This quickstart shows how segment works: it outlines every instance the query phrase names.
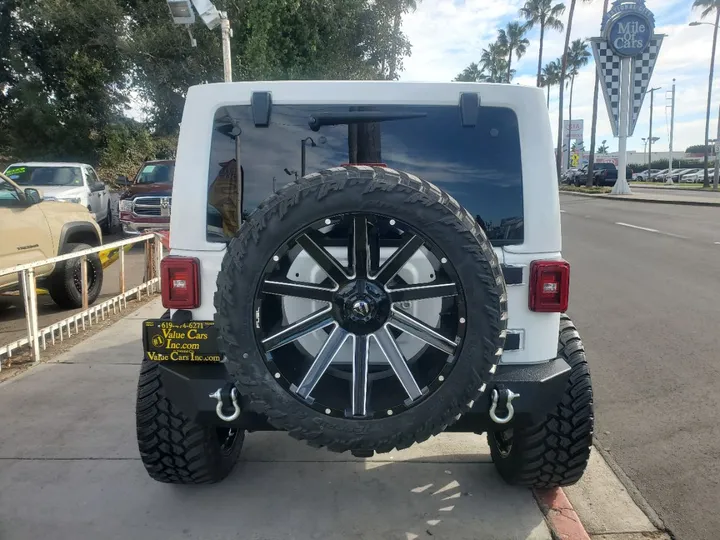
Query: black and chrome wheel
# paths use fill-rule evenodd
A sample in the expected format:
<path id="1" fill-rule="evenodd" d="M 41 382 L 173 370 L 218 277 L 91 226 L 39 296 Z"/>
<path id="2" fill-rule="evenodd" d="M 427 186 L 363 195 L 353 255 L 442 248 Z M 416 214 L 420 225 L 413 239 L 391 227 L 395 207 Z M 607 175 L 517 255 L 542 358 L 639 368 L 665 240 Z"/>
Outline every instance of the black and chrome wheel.
<path id="1" fill-rule="evenodd" d="M 504 283 L 496 257 L 481 228 L 455 201 L 436 187 L 404 173 L 366 167 L 346 167 L 311 175 L 270 198 L 253 214 L 230 245 L 218 281 L 216 322 L 220 333 L 220 343 L 246 407 L 268 417 L 269 422 L 314 445 L 364 454 L 406 447 L 440 432 L 467 411 L 484 391 L 502 351 L 505 336 L 506 306 Z"/>
<path id="2" fill-rule="evenodd" d="M 438 246 L 406 224 L 391 218 L 365 213 L 332 216 L 310 225 L 282 247 L 267 266 L 255 300 L 256 336 L 268 368 L 280 384 L 308 405 L 325 414 L 358 418 L 376 418 L 398 413 L 432 395 L 452 371 L 456 354 L 462 347 L 467 317 L 464 292 L 458 285 L 458 276 L 452 264 Z"/>

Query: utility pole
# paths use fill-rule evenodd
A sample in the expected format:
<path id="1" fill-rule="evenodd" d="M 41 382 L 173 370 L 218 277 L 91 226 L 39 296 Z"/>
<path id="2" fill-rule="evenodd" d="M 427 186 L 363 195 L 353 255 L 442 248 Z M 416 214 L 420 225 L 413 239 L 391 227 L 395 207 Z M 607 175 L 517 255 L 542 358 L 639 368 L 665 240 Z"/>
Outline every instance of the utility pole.
<path id="1" fill-rule="evenodd" d="M 674 125 L 675 99 L 675 79 L 673 79 L 673 82 L 671 94 L 671 108 L 670 123 L 669 146 L 669 168 L 668 175 L 671 179 L 673 167 L 673 147 Z"/>
<path id="2" fill-rule="evenodd" d="M 648 172 L 651 168 L 652 158 L 652 145 L 653 139 L 652 135 L 653 119 L 654 97 L 654 91 L 661 89 L 660 87 L 649 89 L 650 97 L 650 112 L 649 125 L 648 148 Z"/>
<path id="3" fill-rule="evenodd" d="M 714 170 L 713 187 L 713 191 L 718 191 L 718 185 L 720 177 L 720 110 L 719 108 L 718 120 L 717 133 L 717 137 L 715 141 L 715 157 Z"/>
<path id="4" fill-rule="evenodd" d="M 220 21 L 222 40 L 223 61 L 224 73 L 224 82 L 232 82 L 232 67 L 231 56 L 230 39 L 232 35 L 232 30 L 226 12 L 219 12 L 221 17 Z"/>

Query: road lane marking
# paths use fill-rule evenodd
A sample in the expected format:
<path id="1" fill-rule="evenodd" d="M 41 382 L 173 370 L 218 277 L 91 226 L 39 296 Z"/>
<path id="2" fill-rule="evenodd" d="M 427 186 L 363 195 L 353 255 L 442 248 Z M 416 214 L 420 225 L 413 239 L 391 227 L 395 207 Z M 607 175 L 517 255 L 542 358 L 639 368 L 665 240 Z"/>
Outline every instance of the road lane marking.
<path id="1" fill-rule="evenodd" d="M 639 226 L 626 223 L 622 222 L 615 222 L 616 226 L 617 225 L 623 226 L 644 231 L 658 234 L 680 239 L 687 239 L 686 236 L 679 235 L 672 233 L 660 231 L 656 229 Z"/>
<path id="2" fill-rule="evenodd" d="M 614 224 L 618 225 L 636 229 L 643 230 L 649 232 L 657 233 L 661 232 L 656 229 L 648 228 L 630 224 L 621 222 L 617 222 Z"/>
<path id="3" fill-rule="evenodd" d="M 714 244 L 719 245 L 720 245 L 720 242 L 714 242 Z"/>
<path id="4" fill-rule="evenodd" d="M 566 213 L 566 211 L 564 210 L 560 210 L 560 213 Z"/>

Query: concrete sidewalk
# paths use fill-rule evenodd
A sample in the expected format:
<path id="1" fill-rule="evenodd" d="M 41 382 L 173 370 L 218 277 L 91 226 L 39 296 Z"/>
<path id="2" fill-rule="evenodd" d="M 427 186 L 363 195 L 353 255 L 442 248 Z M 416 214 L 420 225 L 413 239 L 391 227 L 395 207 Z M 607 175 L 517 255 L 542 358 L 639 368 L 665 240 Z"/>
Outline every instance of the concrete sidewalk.
<path id="1" fill-rule="evenodd" d="M 571 191 L 566 191 L 561 189 L 559 193 L 574 196 L 627 201 L 647 203 L 701 206 L 720 207 L 720 199 L 709 198 L 701 195 L 694 195 L 690 192 L 679 190 L 668 190 L 670 193 L 642 193 L 642 189 L 636 190 L 632 195 L 621 195 L 599 194 L 582 193 Z M 633 185 L 630 190 L 634 189 Z"/>
<path id="2" fill-rule="evenodd" d="M 136 447 L 134 416 L 135 388 L 142 351 L 140 343 L 140 320 L 163 312 L 155 301 L 54 359 L 0 386 L 0 408 L 4 413 L 0 436 L 0 539 L 11 540 L 42 537 L 56 539 L 252 539 L 387 539 L 410 540 L 432 536 L 445 539 L 551 539 L 549 526 L 531 491 L 506 486 L 495 473 L 484 437 L 465 434 L 445 434 L 404 451 L 381 455 L 367 460 L 310 448 L 282 433 L 252 433 L 247 436 L 240 463 L 226 482 L 212 486 L 170 486 L 153 482 L 144 471 Z M 624 532 L 651 534 L 642 538 L 661 538 L 596 451 L 584 481 L 566 492 L 594 538 L 631 539 Z"/>

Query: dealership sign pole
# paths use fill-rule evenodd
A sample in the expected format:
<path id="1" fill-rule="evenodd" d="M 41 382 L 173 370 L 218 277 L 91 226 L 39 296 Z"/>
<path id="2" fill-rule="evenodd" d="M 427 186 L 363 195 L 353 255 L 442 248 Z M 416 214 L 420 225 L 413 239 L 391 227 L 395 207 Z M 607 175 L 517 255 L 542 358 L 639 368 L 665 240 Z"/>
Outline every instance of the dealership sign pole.
<path id="1" fill-rule="evenodd" d="M 601 38 L 592 38 L 592 46 L 598 72 L 614 136 L 618 137 L 618 179 L 612 190 L 613 194 L 631 194 L 627 179 L 627 137 L 632 135 L 652 73 L 662 41 L 663 36 L 654 34 L 654 16 L 645 6 L 645 0 L 615 0 L 612 7 L 603 19 L 601 27 Z"/>

